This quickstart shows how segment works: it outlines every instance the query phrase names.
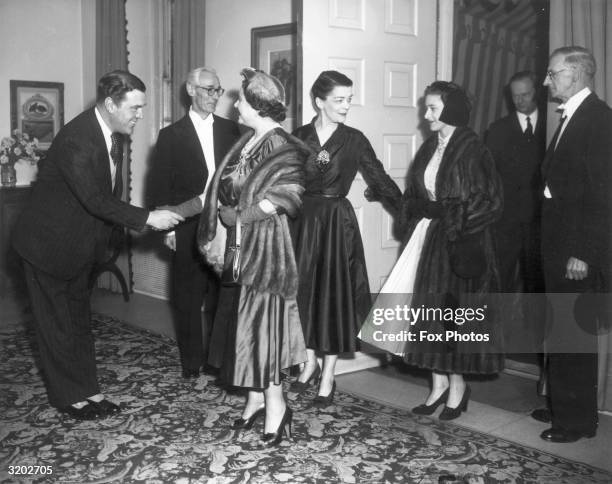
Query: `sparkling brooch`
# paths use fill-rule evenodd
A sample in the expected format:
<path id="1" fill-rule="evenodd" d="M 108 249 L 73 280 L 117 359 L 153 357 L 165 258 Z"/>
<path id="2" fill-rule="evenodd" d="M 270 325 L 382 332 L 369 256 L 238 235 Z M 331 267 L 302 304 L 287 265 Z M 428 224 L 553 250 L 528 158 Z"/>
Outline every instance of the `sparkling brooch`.
<path id="1" fill-rule="evenodd" d="M 321 150 L 318 154 L 316 160 L 317 165 L 322 166 L 327 165 L 330 161 L 330 154 L 325 150 Z"/>

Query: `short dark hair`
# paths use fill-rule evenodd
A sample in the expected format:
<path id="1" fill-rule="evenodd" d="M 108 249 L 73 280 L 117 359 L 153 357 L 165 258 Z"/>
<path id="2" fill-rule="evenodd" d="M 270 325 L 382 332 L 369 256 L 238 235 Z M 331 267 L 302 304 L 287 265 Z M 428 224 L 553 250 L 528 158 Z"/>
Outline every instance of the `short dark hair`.
<path id="1" fill-rule="evenodd" d="M 146 87 L 141 79 L 127 71 L 121 70 L 114 70 L 103 75 L 98 82 L 97 91 L 97 103 L 103 102 L 107 97 L 111 97 L 115 104 L 119 104 L 123 100 L 126 93 L 133 90 L 139 90 L 145 93 Z"/>
<path id="2" fill-rule="evenodd" d="M 435 81 L 425 88 L 425 96 L 430 95 L 439 95 L 444 105 L 442 112 L 439 119 L 445 123 L 454 126 L 467 126 L 469 119 L 469 114 L 471 110 L 471 103 L 467 95 L 462 87 L 454 82 L 442 81 Z"/>
<path id="3" fill-rule="evenodd" d="M 537 88 L 537 78 L 536 74 L 532 71 L 528 70 L 524 70 L 516 73 L 509 79 L 508 86 L 509 86 L 514 82 L 524 80 L 530 80 L 532 83 L 534 88 Z"/>
<path id="4" fill-rule="evenodd" d="M 312 86 L 310 93 L 313 105 L 317 106 L 314 102 L 315 98 L 318 98 L 324 100 L 333 90 L 336 86 L 353 87 L 353 81 L 345 75 L 335 70 L 328 70 L 320 73 L 320 74 L 315 81 Z"/>
<path id="5" fill-rule="evenodd" d="M 277 122 L 281 122 L 286 119 L 287 108 L 283 101 L 284 97 L 284 88 L 279 80 L 275 77 L 260 71 L 249 69 L 243 69 L 240 74 L 243 76 L 242 87 L 245 99 L 252 108 L 262 117 L 267 117 Z M 256 87 L 250 86 L 253 81 L 257 85 Z M 260 83 L 269 84 L 267 88 Z"/>
<path id="6" fill-rule="evenodd" d="M 554 57 L 556 55 L 564 55 L 564 63 L 578 67 L 586 74 L 589 79 L 593 79 L 596 72 L 596 62 L 594 57 L 588 49 L 580 46 L 564 46 L 566 47 L 557 48 L 551 53 L 550 58 Z"/>

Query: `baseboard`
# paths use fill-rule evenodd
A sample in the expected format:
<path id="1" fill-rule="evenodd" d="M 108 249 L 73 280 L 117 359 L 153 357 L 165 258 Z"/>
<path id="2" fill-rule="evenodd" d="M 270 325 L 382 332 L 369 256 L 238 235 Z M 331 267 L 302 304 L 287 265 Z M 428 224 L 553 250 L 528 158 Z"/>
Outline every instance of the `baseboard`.
<path id="1" fill-rule="evenodd" d="M 506 367 L 503 371 L 504 373 L 525 378 L 536 381 L 540 379 L 540 367 L 537 365 L 526 363 L 516 361 L 507 359 L 505 363 Z"/>
<path id="2" fill-rule="evenodd" d="M 335 370 L 335 374 L 338 375 L 367 369 L 381 366 L 382 362 L 380 357 L 371 355 L 361 352 L 356 352 L 348 356 L 340 356 L 337 361 Z"/>

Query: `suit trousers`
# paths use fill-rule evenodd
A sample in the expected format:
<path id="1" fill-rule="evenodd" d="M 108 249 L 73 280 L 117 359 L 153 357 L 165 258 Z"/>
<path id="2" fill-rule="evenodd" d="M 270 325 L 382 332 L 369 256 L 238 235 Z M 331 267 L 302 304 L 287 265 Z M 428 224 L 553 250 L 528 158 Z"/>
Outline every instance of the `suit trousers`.
<path id="1" fill-rule="evenodd" d="M 549 396 L 553 427 L 576 432 L 589 433 L 596 430 L 598 420 L 597 409 L 597 389 L 598 361 L 596 331 L 596 321 L 590 321 L 580 317 L 578 308 L 582 296 L 591 291 L 593 283 L 592 267 L 588 277 L 581 281 L 575 281 L 564 278 L 565 264 L 560 260 L 552 261 L 544 259 L 544 268 L 549 305 L 549 312 L 552 316 L 547 348 L 548 354 L 548 368 Z"/>
<path id="2" fill-rule="evenodd" d="M 81 401 L 100 392 L 97 380 L 94 339 L 91 329 L 90 293 L 88 284 L 91 266 L 87 267 L 70 280 L 62 280 L 41 271 L 24 259 L 24 269 L 35 322 L 35 330 L 43 376 L 46 385 L 50 404 L 56 407 L 63 407 Z"/>
<path id="3" fill-rule="evenodd" d="M 205 365 L 208 358 L 208 349 L 212 324 L 217 305 L 218 291 L 218 278 L 212 269 L 205 264 L 202 257 L 197 251 L 196 236 L 198 218 L 189 220 L 176 230 L 176 251 L 174 255 L 172 272 L 173 282 L 173 303 L 175 315 L 175 327 L 180 355 L 181 365 L 184 370 L 196 370 Z M 202 312 L 202 306 L 204 302 L 204 316 Z"/>

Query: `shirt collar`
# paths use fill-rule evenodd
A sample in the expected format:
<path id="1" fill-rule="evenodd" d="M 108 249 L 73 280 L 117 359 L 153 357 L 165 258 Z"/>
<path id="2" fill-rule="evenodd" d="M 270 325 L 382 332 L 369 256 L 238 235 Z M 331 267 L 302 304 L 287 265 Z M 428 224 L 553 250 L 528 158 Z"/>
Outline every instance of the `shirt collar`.
<path id="1" fill-rule="evenodd" d="M 203 120 L 200 115 L 193 110 L 193 107 L 190 107 L 189 112 L 189 116 L 193 123 L 197 127 L 207 127 L 212 126 L 214 122 L 214 118 L 212 114 L 210 114 Z"/>
<path id="2" fill-rule="evenodd" d="M 536 108 L 532 113 L 526 114 L 516 111 L 516 113 L 519 119 L 519 121 L 526 123 L 526 119 L 528 115 L 530 119 L 530 121 L 534 126 L 538 116 L 538 109 Z"/>
<path id="3" fill-rule="evenodd" d="M 562 117 L 572 118 L 572 116 L 584 100 L 591 94 L 591 91 L 587 86 L 580 91 L 575 94 L 571 97 L 563 104 L 559 105 L 557 109 L 562 111 Z"/>
<path id="4" fill-rule="evenodd" d="M 109 150 L 112 143 L 112 132 L 103 119 L 98 109 L 98 107 L 95 107 L 95 114 L 98 122 L 101 128 L 106 143 Z"/>

